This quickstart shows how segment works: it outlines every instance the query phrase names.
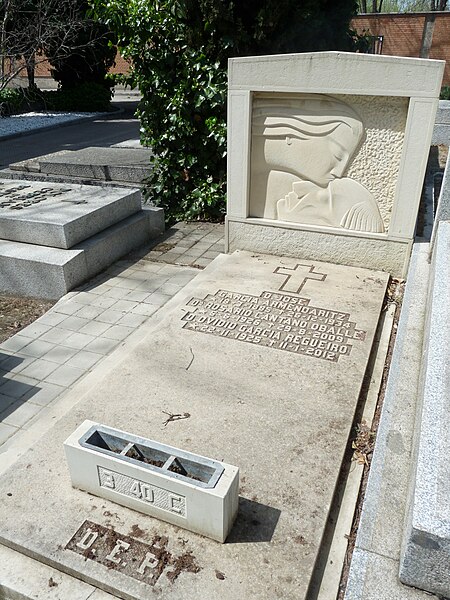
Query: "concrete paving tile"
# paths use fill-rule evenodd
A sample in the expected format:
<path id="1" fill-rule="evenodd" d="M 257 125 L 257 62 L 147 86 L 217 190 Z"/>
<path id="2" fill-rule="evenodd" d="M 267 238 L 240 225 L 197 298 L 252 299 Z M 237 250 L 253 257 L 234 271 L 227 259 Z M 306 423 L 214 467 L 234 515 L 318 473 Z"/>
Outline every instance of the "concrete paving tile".
<path id="1" fill-rule="evenodd" d="M 119 280 L 116 285 L 116 288 L 121 288 L 125 290 L 132 290 L 136 288 L 138 284 L 138 280 L 135 280 L 128 277 L 120 277 Z"/>
<path id="2" fill-rule="evenodd" d="M 44 334 L 51 329 L 51 325 L 46 324 L 37 322 L 33 322 L 33 323 L 29 325 L 20 331 L 21 335 L 25 336 L 33 339 L 39 337 Z"/>
<path id="3" fill-rule="evenodd" d="M 105 291 L 105 296 L 109 298 L 119 299 L 123 298 L 126 294 L 126 293 L 123 288 L 119 287 L 111 287 L 106 293 Z M 138 285 L 137 282 L 136 285 Z"/>
<path id="4" fill-rule="evenodd" d="M 159 308 L 159 306 L 152 304 L 139 304 L 131 311 L 133 315 L 134 314 L 139 315 L 143 315 L 147 317 L 151 315 L 156 312 Z"/>
<path id="5" fill-rule="evenodd" d="M 82 318 L 75 316 L 70 316 L 60 323 L 59 327 L 67 330 L 76 332 L 89 322 L 89 319 Z"/>
<path id="6" fill-rule="evenodd" d="M 100 335 L 104 333 L 111 325 L 110 323 L 106 323 L 93 320 L 80 329 L 78 333 L 83 334 L 87 334 L 95 337 Z"/>
<path id="7" fill-rule="evenodd" d="M 87 306 L 87 305 L 78 311 L 77 316 L 78 317 L 89 319 L 94 319 L 104 310 L 103 307 L 99 306 L 91 306 L 93 305 Z"/>
<path id="8" fill-rule="evenodd" d="M 85 370 L 65 364 L 63 364 L 56 369 L 46 380 L 50 383 L 67 387 L 71 385 L 85 373 Z"/>
<path id="9" fill-rule="evenodd" d="M 203 257 L 207 259 L 211 259 L 212 260 L 218 256 L 219 256 L 220 252 L 219 251 L 209 250 L 203 254 Z"/>
<path id="10" fill-rule="evenodd" d="M 83 348 L 89 343 L 95 339 L 95 336 L 84 333 L 76 332 L 68 336 L 64 342 L 64 346 L 70 347 L 78 350 Z"/>
<path id="11" fill-rule="evenodd" d="M 195 260 L 193 264 L 203 268 L 209 265 L 211 261 L 211 260 L 201 257 L 199 259 Z"/>
<path id="12" fill-rule="evenodd" d="M 164 294 L 158 292 L 154 292 L 156 293 L 151 294 L 147 300 L 148 303 L 158 306 L 160 306 L 164 305 L 167 301 L 171 299 L 172 296 Z"/>
<path id="13" fill-rule="evenodd" d="M 138 303 L 139 302 L 127 300 L 120 300 L 112 306 L 112 310 L 118 311 L 125 312 L 131 311 Z"/>
<path id="14" fill-rule="evenodd" d="M 121 325 L 114 325 L 105 332 L 101 337 L 119 341 L 124 339 L 134 331 L 134 328 Z"/>
<path id="15" fill-rule="evenodd" d="M 203 254 L 204 250 L 201 249 L 197 250 L 192 250 L 192 249 L 185 253 L 184 252 L 183 257 L 184 259 L 189 260 L 197 259 L 198 258 Z"/>
<path id="16" fill-rule="evenodd" d="M 188 242 L 183 240 L 183 241 L 177 244 L 174 249 L 177 253 L 182 254 L 188 251 L 193 246 L 195 242 L 194 241 Z"/>
<path id="17" fill-rule="evenodd" d="M 136 290 L 134 290 L 130 292 L 125 296 L 124 300 L 137 302 L 141 302 L 145 300 L 149 294 L 148 292 Z"/>
<path id="18" fill-rule="evenodd" d="M 51 309 L 36 321 L 37 322 L 42 323 L 53 327 L 58 325 L 62 321 L 66 318 L 66 314 L 57 313 Z"/>
<path id="19" fill-rule="evenodd" d="M 86 291 L 79 291 L 74 298 L 74 300 L 78 303 L 85 305 L 91 305 L 92 301 L 98 296 L 96 295 Z"/>
<path id="20" fill-rule="evenodd" d="M 150 259 L 158 259 L 162 254 L 162 252 L 154 251 L 149 251 L 151 252 L 147 253 L 147 258 Z"/>
<path id="21" fill-rule="evenodd" d="M 64 300 L 57 303 L 52 309 L 54 312 L 67 315 L 68 316 L 73 315 L 85 305 L 79 303 L 74 300 Z"/>
<path id="22" fill-rule="evenodd" d="M 105 282 L 101 282 L 103 283 L 95 283 L 90 286 L 85 288 L 84 291 L 87 291 L 95 295 L 102 295 L 106 293 L 112 289 L 110 285 L 109 285 Z"/>
<path id="23" fill-rule="evenodd" d="M 2 444 L 8 440 L 6 439 L 8 439 L 18 431 L 18 428 L 4 423 L 0 422 L 0 444 Z"/>
<path id="24" fill-rule="evenodd" d="M 0 413 L 2 412 L 14 403 L 17 402 L 17 399 L 3 394 L 0 394 Z"/>
<path id="25" fill-rule="evenodd" d="M 136 282 L 137 280 L 141 281 L 146 281 L 150 279 L 153 273 L 158 272 L 156 271 L 151 271 L 144 269 L 140 270 L 138 270 L 133 274 L 133 278 Z"/>
<path id="26" fill-rule="evenodd" d="M 20 333 L 13 336 L 4 342 L 0 346 L 0 350 L 6 350 L 9 352 L 18 352 L 22 350 L 26 345 L 30 344 L 30 338 L 23 336 Z"/>
<path id="27" fill-rule="evenodd" d="M 19 354 L 15 354 L 17 355 L 10 356 L 5 359 L 1 361 L 0 366 L 1 370 L 7 373 L 19 373 L 26 367 L 33 363 L 36 359 L 33 357 L 26 356 L 22 356 Z"/>
<path id="28" fill-rule="evenodd" d="M 173 263 L 174 263 L 179 259 L 182 254 L 182 252 L 168 251 L 170 252 L 165 253 L 161 258 L 168 262 Z"/>
<path id="29" fill-rule="evenodd" d="M 151 280 L 141 281 L 140 283 L 136 289 L 136 291 L 140 291 L 145 292 L 148 294 L 150 294 L 156 291 L 159 287 L 165 283 L 166 282 L 156 281 L 149 279 Z"/>
<path id="30" fill-rule="evenodd" d="M 117 301 L 115 298 L 111 298 L 106 296 L 96 296 L 96 298 L 92 301 L 92 305 L 95 306 L 101 307 L 104 309 L 109 308 Z"/>
<path id="31" fill-rule="evenodd" d="M 178 285 L 174 283 L 169 282 L 164 284 L 158 289 L 158 293 L 159 293 L 172 296 L 179 292 L 181 290 L 183 286 Z"/>
<path id="32" fill-rule="evenodd" d="M 44 334 L 40 336 L 40 339 L 49 342 L 53 343 L 60 344 L 66 339 L 67 335 L 67 330 L 63 329 L 59 327 L 53 327 Z"/>
<path id="33" fill-rule="evenodd" d="M 96 321 L 112 324 L 116 323 L 123 315 L 122 311 L 116 310 L 112 310 L 114 309 L 110 308 L 106 310 L 96 318 Z"/>
<path id="34" fill-rule="evenodd" d="M 38 380 L 43 380 L 58 367 L 57 363 L 48 361 L 42 359 L 35 360 L 29 365 L 22 369 L 21 374 Z"/>
<path id="35" fill-rule="evenodd" d="M 206 241 L 206 242 L 202 240 L 198 242 L 191 248 L 195 251 L 201 250 L 203 252 L 202 253 L 208 250 L 209 250 L 212 245 L 212 243 Z"/>
<path id="36" fill-rule="evenodd" d="M 104 355 L 107 354 L 117 346 L 119 342 L 113 339 L 101 337 L 99 337 L 86 346 L 85 350 L 90 351 L 95 353 L 99 353 Z M 1 386 L 0 391 L 1 393 Z"/>
<path id="37" fill-rule="evenodd" d="M 103 354 L 91 352 L 85 350 L 81 350 L 70 359 L 66 362 L 67 365 L 87 370 L 97 363 L 102 357 L 103 359 Z"/>
<path id="38" fill-rule="evenodd" d="M 23 428 L 30 420 L 33 417 L 41 411 L 42 407 L 27 401 L 18 400 L 15 404 L 11 405 L 4 413 L 0 415 L 0 419 L 2 419 L 3 424 L 10 425 L 16 427 Z M 3 418 L 3 414 L 6 416 Z"/>
<path id="39" fill-rule="evenodd" d="M 21 400 L 29 400 L 33 403 L 41 406 L 45 406 L 49 404 L 56 398 L 64 392 L 67 388 L 44 381 L 39 383 L 39 388 L 34 388 L 30 390 L 22 396 Z"/>
<path id="40" fill-rule="evenodd" d="M 168 283 L 183 286 L 190 282 L 198 273 L 198 270 L 190 269 L 184 269 L 180 272 L 176 273 L 169 279 Z"/>
<path id="41" fill-rule="evenodd" d="M 21 353 L 31 357 L 39 358 L 43 356 L 50 350 L 54 347 L 54 344 L 39 339 L 29 342 L 27 345 L 21 349 Z"/>
<path id="42" fill-rule="evenodd" d="M 146 315 L 135 314 L 133 313 L 127 313 L 117 322 L 117 326 L 121 325 L 133 328 L 137 328 L 147 319 Z"/>
<path id="43" fill-rule="evenodd" d="M 147 272 L 145 273 L 157 272 L 162 269 L 162 265 L 157 263 L 152 262 L 149 260 L 142 260 L 137 263 L 136 263 L 139 269 L 140 270 L 136 272 L 134 276 L 135 278 L 139 278 L 138 275 L 139 272 Z"/>
<path id="44" fill-rule="evenodd" d="M 60 364 L 64 363 L 72 357 L 78 350 L 74 348 L 64 347 L 66 346 L 57 345 L 52 347 L 42 358 L 46 360 Z"/>
<path id="45" fill-rule="evenodd" d="M 2 394 L 13 397 L 16 399 L 21 399 L 27 394 L 33 391 L 39 391 L 41 382 L 39 380 L 19 374 L 18 375 L 14 375 L 9 379 L 3 379 L 0 388 L 0 394 Z"/>

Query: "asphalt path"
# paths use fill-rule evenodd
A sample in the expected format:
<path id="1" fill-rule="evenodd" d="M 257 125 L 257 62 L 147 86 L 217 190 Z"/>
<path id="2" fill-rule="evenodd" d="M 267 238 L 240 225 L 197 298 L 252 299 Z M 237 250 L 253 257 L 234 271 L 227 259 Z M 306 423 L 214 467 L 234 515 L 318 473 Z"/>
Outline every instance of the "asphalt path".
<path id="1" fill-rule="evenodd" d="M 48 130 L 33 132 L 0 142 L 0 168 L 4 168 L 12 163 L 63 150 L 76 150 L 81 148 L 94 146 L 107 147 L 126 140 L 139 138 L 139 122 L 134 115 L 138 105 L 138 98 L 133 99 L 118 99 L 112 103 L 114 107 L 124 109 L 120 114 L 112 114 L 98 119 L 61 126 Z"/>

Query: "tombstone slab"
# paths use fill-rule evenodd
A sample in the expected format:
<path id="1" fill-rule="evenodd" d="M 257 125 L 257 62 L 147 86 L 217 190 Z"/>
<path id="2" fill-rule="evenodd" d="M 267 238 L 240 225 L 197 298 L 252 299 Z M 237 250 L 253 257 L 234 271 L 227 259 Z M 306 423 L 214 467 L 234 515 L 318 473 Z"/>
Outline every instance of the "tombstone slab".
<path id="1" fill-rule="evenodd" d="M 99 232 L 68 250 L 0 239 L 0 291 L 5 293 L 51 299 L 58 299 L 72 289 L 100 272 L 127 253 L 163 233 L 164 229 L 164 213 L 162 209 L 148 207 Z"/>
<path id="2" fill-rule="evenodd" d="M 127 189 L 108 189 L 90 186 L 40 183 L 23 180 L 0 180 L 0 238 L 7 240 L 57 248 L 68 249 L 116 223 L 141 210 L 141 195 L 139 190 Z"/>
<path id="3" fill-rule="evenodd" d="M 142 600 L 156 594 L 161 598 L 213 598 L 304 599 L 320 546 L 389 277 L 384 273 L 323 263 L 239 252 L 218 257 L 166 306 L 155 325 L 148 324 L 147 335 L 139 345 L 123 352 L 121 362 L 103 376 L 64 418 L 0 477 L 0 497 L 5 508 L 0 525 L 0 542 L 122 598 Z M 224 545 L 72 488 L 62 443 L 85 418 L 239 467 L 241 481 L 238 517 Z"/>
<path id="4" fill-rule="evenodd" d="M 39 160 L 40 172 L 50 175 L 63 175 L 71 177 L 81 177 L 85 179 L 97 179 L 109 181 L 123 181 L 133 183 L 140 183 L 150 172 L 150 160 L 152 153 L 151 149 L 139 148 L 107 148 L 89 147 L 78 150 L 48 155 Z"/>

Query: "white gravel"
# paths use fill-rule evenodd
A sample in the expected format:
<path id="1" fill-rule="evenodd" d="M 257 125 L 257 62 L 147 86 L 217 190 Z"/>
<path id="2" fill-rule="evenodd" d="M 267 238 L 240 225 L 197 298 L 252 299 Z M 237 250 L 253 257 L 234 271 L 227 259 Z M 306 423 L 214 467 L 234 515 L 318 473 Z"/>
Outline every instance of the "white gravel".
<path id="1" fill-rule="evenodd" d="M 46 112 L 31 112 L 27 113 L 15 115 L 7 117 L 0 118 L 0 139 L 12 135 L 24 132 L 30 132 L 51 126 L 78 120 L 88 117 L 92 117 L 99 116 L 104 113 L 84 113 Z"/>

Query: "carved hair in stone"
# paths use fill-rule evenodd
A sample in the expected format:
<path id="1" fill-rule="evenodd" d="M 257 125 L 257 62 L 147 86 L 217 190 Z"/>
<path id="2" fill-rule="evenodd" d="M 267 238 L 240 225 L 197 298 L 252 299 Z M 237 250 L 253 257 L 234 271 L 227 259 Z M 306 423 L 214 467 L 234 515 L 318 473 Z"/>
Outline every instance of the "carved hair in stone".
<path id="1" fill-rule="evenodd" d="M 364 131 L 361 119 L 349 105 L 331 96 L 313 94 L 294 97 L 257 97 L 253 103 L 251 186 L 250 206 L 251 216 L 315 225 L 378 233 L 384 232 L 384 225 L 376 201 L 369 190 L 353 179 L 344 176 L 352 157 L 363 139 Z"/>

